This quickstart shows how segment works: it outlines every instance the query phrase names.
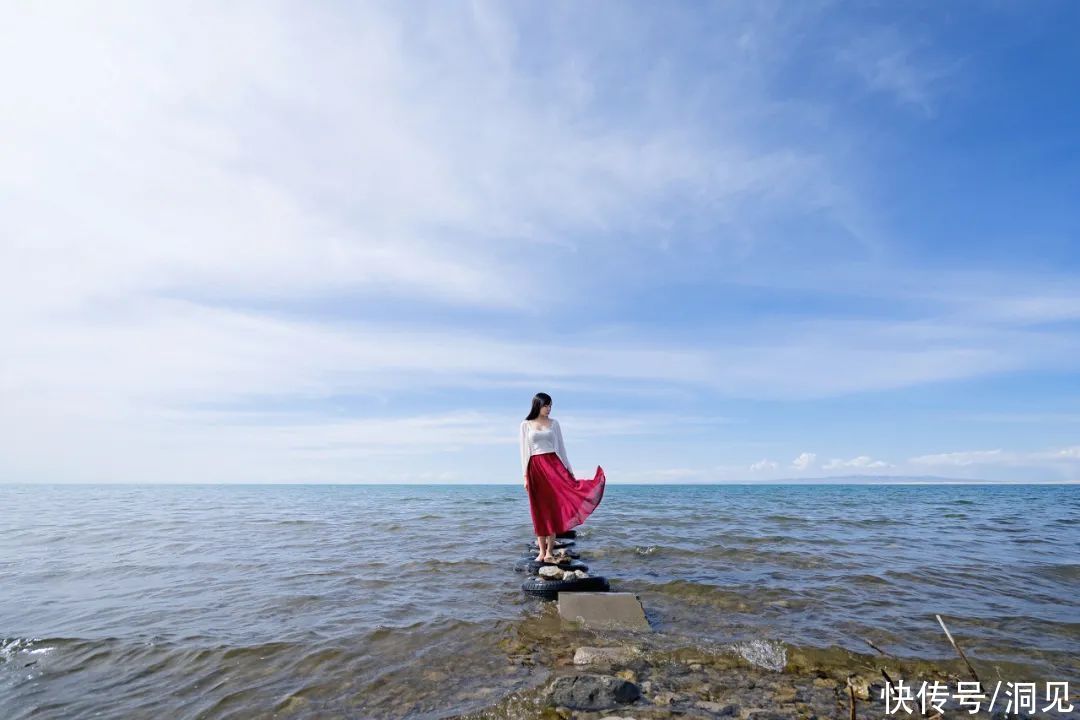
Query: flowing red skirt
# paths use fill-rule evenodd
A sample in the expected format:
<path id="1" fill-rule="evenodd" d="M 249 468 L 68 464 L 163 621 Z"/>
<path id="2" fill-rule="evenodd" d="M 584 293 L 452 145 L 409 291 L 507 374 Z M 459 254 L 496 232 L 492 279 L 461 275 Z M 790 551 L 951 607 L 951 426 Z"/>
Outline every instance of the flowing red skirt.
<path id="1" fill-rule="evenodd" d="M 527 468 L 529 501 L 534 529 L 537 536 L 548 536 L 564 532 L 583 523 L 600 503 L 604 492 L 606 477 L 599 465 L 593 479 L 575 479 L 563 464 L 556 452 L 531 455 Z"/>

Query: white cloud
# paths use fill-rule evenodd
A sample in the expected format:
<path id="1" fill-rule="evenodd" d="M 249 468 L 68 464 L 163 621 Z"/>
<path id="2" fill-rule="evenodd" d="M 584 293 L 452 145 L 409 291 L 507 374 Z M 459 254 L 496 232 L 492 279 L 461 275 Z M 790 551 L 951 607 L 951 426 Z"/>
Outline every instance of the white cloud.
<path id="1" fill-rule="evenodd" d="M 1080 460 L 1080 445 L 1060 449 L 1053 452 L 1051 456 L 1055 459 L 1068 460 Z"/>
<path id="2" fill-rule="evenodd" d="M 953 452 L 912 457 L 909 461 L 913 465 L 936 466 L 955 466 L 959 467 L 972 466 L 1004 466 L 1041 468 L 1069 466 L 1080 459 L 1080 445 L 1041 451 L 1006 451 L 1002 449 Z"/>
<path id="3" fill-rule="evenodd" d="M 832 459 L 822 467 L 824 470 L 845 469 L 884 469 L 892 466 L 888 463 L 864 455 L 855 457 L 849 460 L 837 459 Z"/>
<path id="4" fill-rule="evenodd" d="M 524 310 L 530 301 L 521 291 L 537 268 L 552 266 L 551 247 L 605 242 L 621 232 L 666 229 L 671 213 L 654 213 L 652 199 L 678 193 L 683 213 L 721 212 L 735 219 L 745 198 L 776 195 L 797 205 L 825 170 L 816 156 L 789 148 L 755 149 L 719 117 L 651 120 L 672 98 L 652 94 L 646 79 L 624 89 L 648 101 L 613 117 L 561 84 L 566 69 L 520 57 L 515 23 L 496 5 L 460 9 L 357 6 L 335 16 L 313 5 L 198 5 L 184 9 L 103 4 L 87 9 L 26 5 L 8 8 L 0 19 L 11 32 L 0 53 L 5 93 L 0 102 L 0 134 L 9 139 L 0 150 L 0 188 L 8 196 L 6 272 L 1 277 L 13 293 L 42 300 L 34 290 L 46 281 L 62 289 L 51 303 L 151 292 L 209 292 L 230 297 L 311 297 L 365 288 L 386 295 Z M 552 273 L 553 290 L 574 285 Z M 587 67 L 576 72 L 579 82 L 591 82 Z"/>
<path id="5" fill-rule="evenodd" d="M 817 455 L 814 453 L 803 452 L 792 461 L 792 467 L 800 471 L 804 471 L 810 469 L 815 465 Z"/>
<path id="6" fill-rule="evenodd" d="M 750 465 L 749 469 L 753 472 L 770 471 L 778 469 L 779 465 L 777 462 L 767 459 L 763 459 Z"/>
<path id="7" fill-rule="evenodd" d="M 1000 448 L 995 450 L 967 451 L 944 453 L 919 456 L 911 458 L 909 462 L 916 465 L 939 466 L 962 466 L 1005 463 L 1012 462 L 1014 456 L 1003 452 Z"/>

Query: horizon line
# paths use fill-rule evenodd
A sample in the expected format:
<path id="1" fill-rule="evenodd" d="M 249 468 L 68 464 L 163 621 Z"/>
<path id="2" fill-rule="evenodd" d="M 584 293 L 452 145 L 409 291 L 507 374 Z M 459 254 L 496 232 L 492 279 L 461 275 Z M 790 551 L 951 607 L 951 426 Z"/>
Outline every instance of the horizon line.
<path id="1" fill-rule="evenodd" d="M 74 482 L 54 481 L 50 482 L 0 481 L 0 486 L 40 487 L 49 486 L 169 486 L 177 487 L 188 486 L 238 486 L 242 487 L 279 486 L 434 486 L 440 487 L 519 486 L 516 482 L 295 482 L 138 482 L 112 481 Z M 613 485 L 640 486 L 704 486 L 727 485 L 871 485 L 876 486 L 899 485 L 1080 485 L 1080 480 L 1046 481 L 1004 481 L 948 479 L 914 481 L 855 481 L 840 479 L 831 482 L 828 478 L 811 478 L 804 480 L 731 481 L 693 482 L 618 482 Z"/>

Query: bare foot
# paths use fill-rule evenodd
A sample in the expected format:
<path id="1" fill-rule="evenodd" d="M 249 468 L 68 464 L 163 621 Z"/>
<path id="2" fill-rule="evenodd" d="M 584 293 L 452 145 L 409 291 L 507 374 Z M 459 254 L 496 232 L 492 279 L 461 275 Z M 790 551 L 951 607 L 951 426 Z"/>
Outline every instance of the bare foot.
<path id="1" fill-rule="evenodd" d="M 544 557 L 542 554 L 539 554 L 534 560 L 538 562 L 543 561 Z"/>
<path id="2" fill-rule="evenodd" d="M 544 556 L 543 561 L 548 563 L 557 564 L 557 560 L 554 556 L 549 554 L 549 555 Z"/>

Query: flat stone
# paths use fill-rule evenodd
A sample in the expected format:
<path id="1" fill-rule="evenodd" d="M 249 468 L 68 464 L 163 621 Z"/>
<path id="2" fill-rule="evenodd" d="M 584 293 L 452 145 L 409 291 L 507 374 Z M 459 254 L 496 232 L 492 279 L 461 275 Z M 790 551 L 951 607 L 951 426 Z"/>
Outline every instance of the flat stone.
<path id="1" fill-rule="evenodd" d="M 584 665 L 602 663 L 625 663 L 632 659 L 636 654 L 633 649 L 624 647 L 579 647 L 575 652 L 573 660 L 574 665 Z"/>
<path id="2" fill-rule="evenodd" d="M 705 701 L 698 701 L 696 706 L 715 714 L 724 717 L 733 717 L 739 715 L 740 707 L 736 704 L 723 704 L 715 702 Z"/>
<path id="3" fill-rule="evenodd" d="M 558 594 L 558 608 L 560 616 L 565 620 L 582 622 L 586 627 L 601 628 L 650 629 L 640 602 L 635 594 L 623 592 L 571 592 Z"/>

